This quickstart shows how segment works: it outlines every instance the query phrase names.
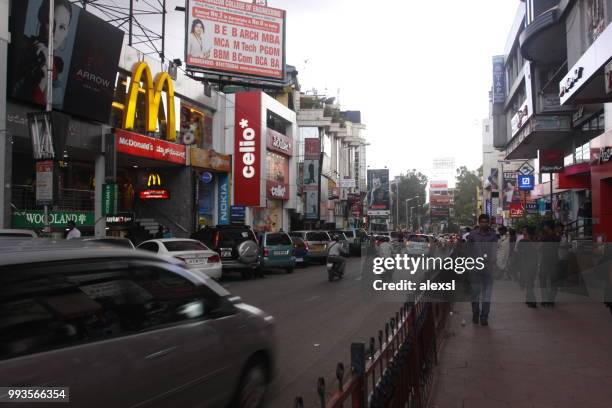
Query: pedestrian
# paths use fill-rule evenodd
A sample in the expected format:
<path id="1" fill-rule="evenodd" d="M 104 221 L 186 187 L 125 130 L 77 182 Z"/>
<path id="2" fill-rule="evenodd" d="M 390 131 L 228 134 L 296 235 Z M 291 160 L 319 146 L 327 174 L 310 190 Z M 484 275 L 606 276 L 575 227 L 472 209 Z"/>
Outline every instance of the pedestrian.
<path id="1" fill-rule="evenodd" d="M 68 222 L 68 224 L 69 230 L 67 234 L 66 239 L 71 239 L 80 238 L 81 234 L 80 230 L 76 227 L 76 223 L 72 220 Z"/>
<path id="2" fill-rule="evenodd" d="M 558 257 L 558 261 L 557 282 L 558 286 L 565 286 L 567 282 L 570 250 L 571 244 L 571 240 L 568 234 L 566 233 L 564 223 L 558 222 L 555 227 L 555 232 L 559 239 Z"/>
<path id="3" fill-rule="evenodd" d="M 498 271 L 498 276 L 509 281 L 510 277 L 508 271 L 509 258 L 510 254 L 510 239 L 505 226 L 498 227 L 498 233 L 497 254 L 496 263 Z"/>
<path id="4" fill-rule="evenodd" d="M 555 233 L 555 225 L 553 221 L 549 220 L 543 222 L 540 251 L 540 284 L 542 295 L 541 307 L 552 307 L 554 306 L 559 284 L 558 279 L 558 274 L 559 260 L 558 255 L 560 239 Z"/>
<path id="5" fill-rule="evenodd" d="M 158 230 L 154 237 L 156 239 L 163 239 L 164 237 L 164 227 L 163 225 L 159 225 L 158 228 Z"/>
<path id="6" fill-rule="evenodd" d="M 538 249 L 536 245 L 535 227 L 527 226 L 523 228 L 522 238 L 517 243 L 517 258 L 519 259 L 520 269 L 520 273 L 519 277 L 521 284 L 526 290 L 525 302 L 528 307 L 537 308 L 537 304 L 535 296 L 534 287 L 537 274 L 538 264 Z"/>
<path id="7" fill-rule="evenodd" d="M 484 267 L 480 270 L 476 269 L 471 271 L 469 276 L 471 288 L 472 315 L 472 320 L 475 325 L 479 323 L 483 326 L 488 326 L 488 318 L 490 310 L 490 304 L 492 289 L 493 272 L 496 265 L 497 245 L 497 235 L 490 227 L 490 217 L 486 214 L 481 214 L 478 219 L 478 228 L 471 232 L 467 238 L 468 251 L 474 259 L 479 258 L 483 259 Z"/>

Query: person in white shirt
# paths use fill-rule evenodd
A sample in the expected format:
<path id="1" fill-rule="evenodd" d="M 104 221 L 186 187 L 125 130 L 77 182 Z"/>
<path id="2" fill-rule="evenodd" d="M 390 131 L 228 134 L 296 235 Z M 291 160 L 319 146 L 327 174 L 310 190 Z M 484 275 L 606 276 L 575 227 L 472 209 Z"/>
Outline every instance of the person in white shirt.
<path id="1" fill-rule="evenodd" d="M 339 263 L 339 271 L 341 275 L 343 274 L 345 265 L 345 259 L 343 258 L 344 252 L 343 246 L 338 235 L 334 235 L 332 239 L 333 239 L 328 249 L 327 260 L 328 263 Z"/>
<path id="2" fill-rule="evenodd" d="M 68 222 L 69 230 L 66 239 L 70 239 L 79 238 L 81 237 L 81 231 L 76 228 L 76 224 L 73 220 Z"/>
<path id="3" fill-rule="evenodd" d="M 211 48 L 206 46 L 204 33 L 205 31 L 203 22 L 199 19 L 195 19 L 192 23 L 191 30 L 188 41 L 188 62 L 190 58 L 202 59 L 206 59 L 210 58 L 210 54 Z"/>

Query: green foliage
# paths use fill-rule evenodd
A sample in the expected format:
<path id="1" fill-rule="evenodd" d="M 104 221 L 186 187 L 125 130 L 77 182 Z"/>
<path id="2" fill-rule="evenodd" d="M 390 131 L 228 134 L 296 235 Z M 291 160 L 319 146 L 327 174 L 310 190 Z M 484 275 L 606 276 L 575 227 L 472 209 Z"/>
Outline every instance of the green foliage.
<path id="1" fill-rule="evenodd" d="M 454 194 L 454 223 L 461 225 L 474 225 L 477 217 L 478 202 L 477 191 L 481 183 L 480 179 L 476 173 L 468 170 L 464 165 L 457 170 L 456 182 L 456 186 Z"/>
<path id="2" fill-rule="evenodd" d="M 538 214 L 533 215 L 529 215 L 526 217 L 519 218 L 514 220 L 512 226 L 519 234 L 524 227 L 529 226 L 533 227 L 537 231 L 539 231 L 543 222 L 550 219 L 550 216 L 541 216 Z"/>
<path id="3" fill-rule="evenodd" d="M 412 212 L 414 225 L 416 226 L 416 221 L 419 214 L 422 215 L 426 214 L 422 206 L 426 198 L 426 188 L 428 181 L 427 176 L 413 169 L 404 174 L 400 174 L 399 187 L 393 184 L 391 188 L 392 197 L 392 221 L 395 222 L 399 210 L 399 220 L 400 224 L 407 225 L 406 212 L 406 204 L 405 200 L 420 196 L 412 200 L 407 203 L 408 209 L 408 219 L 410 216 L 410 207 L 415 207 Z M 397 188 L 399 188 L 399 198 L 397 195 Z M 399 208 L 398 207 L 399 200 Z"/>

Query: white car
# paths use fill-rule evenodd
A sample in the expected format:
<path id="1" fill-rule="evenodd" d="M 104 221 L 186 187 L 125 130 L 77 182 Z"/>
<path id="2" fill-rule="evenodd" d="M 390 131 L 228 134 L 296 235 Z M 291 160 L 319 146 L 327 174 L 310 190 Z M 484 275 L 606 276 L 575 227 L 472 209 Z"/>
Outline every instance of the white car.
<path id="1" fill-rule="evenodd" d="M 166 256 L 170 256 L 184 261 L 188 269 L 197 273 L 203 274 L 211 278 L 218 279 L 222 278 L 222 265 L 220 257 L 216 252 L 211 250 L 202 243 L 196 240 L 179 238 L 169 238 L 165 239 L 154 239 L 143 242 L 137 246 L 137 249 L 143 250 Z"/>

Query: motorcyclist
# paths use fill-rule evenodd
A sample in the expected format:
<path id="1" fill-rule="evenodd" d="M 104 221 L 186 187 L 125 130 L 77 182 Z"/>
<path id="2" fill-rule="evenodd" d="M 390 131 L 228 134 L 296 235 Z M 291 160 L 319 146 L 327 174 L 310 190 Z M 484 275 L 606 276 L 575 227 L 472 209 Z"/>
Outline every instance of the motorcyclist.
<path id="1" fill-rule="evenodd" d="M 327 259 L 327 263 L 332 263 L 337 269 L 339 274 L 342 275 L 344 271 L 345 263 L 343 246 L 338 235 L 334 235 L 332 238 L 332 241 L 328 249 Z"/>

